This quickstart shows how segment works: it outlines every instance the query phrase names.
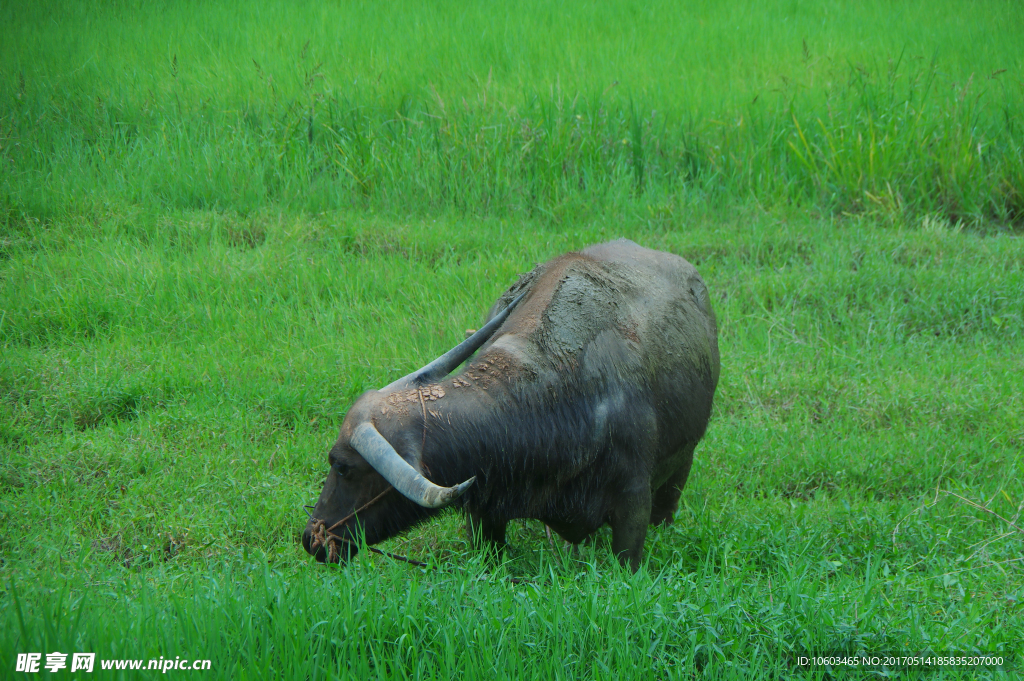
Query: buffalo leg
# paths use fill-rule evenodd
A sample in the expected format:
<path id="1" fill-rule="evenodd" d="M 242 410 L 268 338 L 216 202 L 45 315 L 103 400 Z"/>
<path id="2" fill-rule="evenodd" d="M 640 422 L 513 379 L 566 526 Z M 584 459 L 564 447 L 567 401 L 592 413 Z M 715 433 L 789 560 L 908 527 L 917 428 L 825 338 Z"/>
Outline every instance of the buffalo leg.
<path id="1" fill-rule="evenodd" d="M 687 445 L 683 452 L 681 465 L 664 484 L 655 491 L 649 523 L 653 525 L 667 525 L 673 522 L 675 513 L 678 507 L 678 501 L 682 490 L 685 486 L 691 468 L 693 452 L 695 445 Z"/>
<path id="2" fill-rule="evenodd" d="M 500 550 L 506 546 L 506 522 L 497 522 L 485 516 L 467 510 L 466 517 L 466 529 L 472 545 L 477 548 L 485 547 Z"/>
<path id="3" fill-rule="evenodd" d="M 620 496 L 611 512 L 609 522 L 612 529 L 612 549 L 622 565 L 627 566 L 634 572 L 638 569 L 642 557 L 648 522 L 650 517 L 652 496 L 649 483 L 643 482 L 626 491 Z"/>

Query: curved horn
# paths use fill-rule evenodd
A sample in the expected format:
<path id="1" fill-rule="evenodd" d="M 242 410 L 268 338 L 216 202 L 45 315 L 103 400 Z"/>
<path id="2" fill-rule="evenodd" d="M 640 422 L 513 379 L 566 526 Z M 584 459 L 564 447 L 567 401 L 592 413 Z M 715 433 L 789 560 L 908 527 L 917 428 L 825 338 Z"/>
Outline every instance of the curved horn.
<path id="1" fill-rule="evenodd" d="M 382 388 L 381 390 L 398 389 L 418 386 L 438 380 L 449 374 L 453 370 L 472 355 L 475 351 L 487 341 L 504 321 L 515 306 L 527 293 L 523 292 L 509 303 L 505 309 L 472 335 L 452 349 L 422 368 L 407 375 Z"/>
<path id="2" fill-rule="evenodd" d="M 432 508 L 442 507 L 462 495 L 475 481 L 475 476 L 464 482 L 453 487 L 443 487 L 433 484 L 403 459 L 370 422 L 362 422 L 354 429 L 350 442 L 363 458 L 404 496 L 423 507 Z"/>

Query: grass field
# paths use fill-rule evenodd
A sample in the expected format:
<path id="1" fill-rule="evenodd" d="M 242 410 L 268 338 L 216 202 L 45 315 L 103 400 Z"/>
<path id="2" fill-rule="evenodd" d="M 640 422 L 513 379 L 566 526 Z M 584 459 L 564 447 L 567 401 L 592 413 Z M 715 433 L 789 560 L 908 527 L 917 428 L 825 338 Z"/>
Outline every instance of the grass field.
<path id="1" fill-rule="evenodd" d="M 934 678 L 1011 678 L 1020 673 L 1024 620 L 1024 116 L 1024 18 L 1014 2 L 908 4 L 727 4 L 520 3 L 516 6 L 223 3 L 10 3 L 0 6 L 0 587 L 0 678 L 14 677 L 17 653 L 90 652 L 100 659 L 210 659 L 204 678 L 846 678 L 850 669 L 798 663 L 801 655 L 997 654 L 1004 667 L 857 669 L 853 675 Z M 540 523 L 513 523 L 505 564 L 494 568 L 470 548 L 454 512 L 383 546 L 430 564 L 425 570 L 366 554 L 343 570 L 313 564 L 297 542 L 345 410 L 362 391 L 390 382 L 456 343 L 519 272 L 565 251 L 621 236 L 687 257 L 707 279 L 719 321 L 723 372 L 713 415 L 674 525 L 648 533 L 646 562 L 635 576 L 617 567 L 607 533 L 578 553 L 549 542 Z M 163 673 L 98 670 L 98 676 L 137 678 Z"/>

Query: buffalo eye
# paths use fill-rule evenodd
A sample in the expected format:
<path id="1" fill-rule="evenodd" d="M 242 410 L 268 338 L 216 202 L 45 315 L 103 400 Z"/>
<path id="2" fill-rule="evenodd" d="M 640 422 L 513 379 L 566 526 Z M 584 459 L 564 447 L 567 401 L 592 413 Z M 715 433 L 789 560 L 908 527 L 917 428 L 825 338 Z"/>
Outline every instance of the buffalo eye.
<path id="1" fill-rule="evenodd" d="M 341 462 L 334 463 L 334 469 L 337 475 L 343 477 L 353 468 L 352 466 Z"/>

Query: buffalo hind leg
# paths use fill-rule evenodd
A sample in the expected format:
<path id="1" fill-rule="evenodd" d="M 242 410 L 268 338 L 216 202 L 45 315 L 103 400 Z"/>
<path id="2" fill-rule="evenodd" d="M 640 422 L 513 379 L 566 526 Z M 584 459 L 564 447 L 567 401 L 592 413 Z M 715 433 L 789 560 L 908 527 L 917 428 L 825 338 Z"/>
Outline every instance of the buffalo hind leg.
<path id="1" fill-rule="evenodd" d="M 648 523 L 651 512 L 652 495 L 648 482 L 643 481 L 626 490 L 620 495 L 611 511 L 609 520 L 612 530 L 612 549 L 622 565 L 629 568 L 634 572 L 638 569 L 641 561 Z"/>
<path id="2" fill-rule="evenodd" d="M 496 557 L 503 551 L 506 545 L 506 522 L 497 522 L 488 517 L 467 510 L 466 517 L 466 531 L 472 546 L 478 549 L 482 548 Z"/>
<path id="3" fill-rule="evenodd" d="M 693 452 L 695 445 L 687 445 L 681 452 L 682 456 L 680 467 L 670 476 L 668 480 L 657 489 L 654 494 L 649 522 L 652 525 L 667 525 L 673 522 L 681 492 L 685 485 L 691 468 Z"/>

